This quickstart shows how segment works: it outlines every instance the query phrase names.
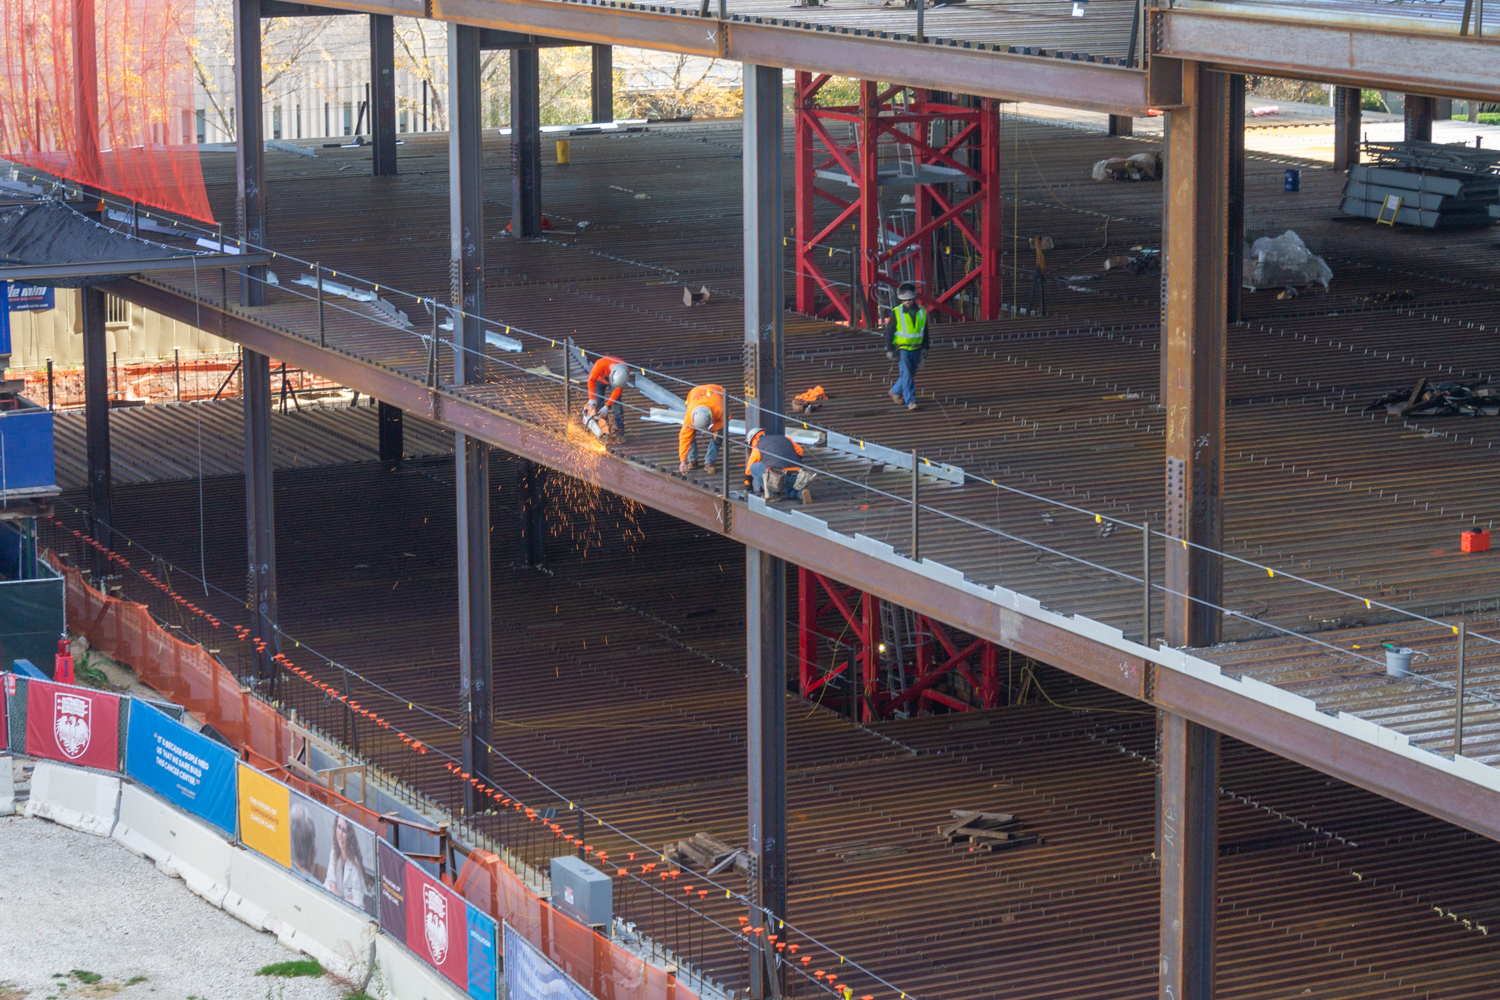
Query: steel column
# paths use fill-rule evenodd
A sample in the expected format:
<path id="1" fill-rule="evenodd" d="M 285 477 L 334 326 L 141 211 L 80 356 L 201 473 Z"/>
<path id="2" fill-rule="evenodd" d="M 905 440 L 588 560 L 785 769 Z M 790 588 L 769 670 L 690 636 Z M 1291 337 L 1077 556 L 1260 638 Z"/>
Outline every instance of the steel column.
<path id="1" fill-rule="evenodd" d="M 782 995 L 778 953 L 767 938 L 780 933 L 779 920 L 786 918 L 786 777 L 785 773 L 786 627 L 785 562 L 755 548 L 746 548 L 747 644 L 748 843 L 751 860 L 750 886 L 749 995 L 752 1000 L 765 1000 Z"/>
<path id="2" fill-rule="evenodd" d="M 371 99 L 372 173 L 376 176 L 393 176 L 397 175 L 397 128 L 394 72 L 395 68 L 393 16 L 373 13 L 370 17 L 370 53 L 372 77 Z"/>
<path id="3" fill-rule="evenodd" d="M 404 436 L 403 411 L 398 407 L 382 402 L 378 402 L 378 417 L 379 450 L 380 460 L 384 463 L 400 463 L 404 457 Z"/>
<path id="4" fill-rule="evenodd" d="M 796 308 L 798 312 L 811 315 L 817 311 L 817 284 L 810 268 L 803 265 L 808 245 L 817 233 L 815 210 L 816 203 L 815 138 L 811 120 L 807 113 L 815 75 L 806 71 L 797 71 L 794 76 L 793 104 L 794 124 L 794 174 L 795 178 L 794 209 L 797 266 L 795 277 Z M 848 320 L 853 323 L 852 301 Z"/>
<path id="5" fill-rule="evenodd" d="M 878 121 L 881 101 L 878 83 L 861 80 L 859 89 L 860 141 L 858 150 L 861 185 L 859 208 L 860 291 L 863 297 L 863 310 L 868 328 L 875 329 L 881 320 L 878 306 L 880 239 L 881 223 L 878 180 Z"/>
<path id="6" fill-rule="evenodd" d="M 1219 734 L 1170 711 L 1158 712 L 1159 734 L 1158 849 L 1161 877 L 1161 944 L 1159 997 L 1163 1000 L 1213 1000 L 1214 939 L 1219 741 Z"/>
<path id="7" fill-rule="evenodd" d="M 524 459 L 520 461 L 518 487 L 520 512 L 519 517 L 520 551 L 522 564 L 529 566 L 539 566 L 545 562 L 545 499 L 543 489 L 543 479 L 547 472 L 546 467 Z"/>
<path id="8" fill-rule="evenodd" d="M 541 236 L 540 118 L 539 89 L 539 49 L 531 47 L 511 49 L 511 170 L 512 232 L 516 237 L 529 238 Z"/>
<path id="9" fill-rule="evenodd" d="M 1227 77 L 1228 103 L 1226 126 L 1228 130 L 1226 243 L 1227 247 L 1226 276 L 1226 321 L 1231 324 L 1239 322 L 1241 314 L 1243 247 L 1244 236 L 1245 120 L 1245 76 L 1237 74 Z"/>
<path id="10" fill-rule="evenodd" d="M 746 427 L 759 426 L 772 434 L 781 434 L 784 405 L 783 278 L 782 111 L 782 69 L 748 64 L 744 67 L 743 158 L 743 188 L 745 231 L 745 371 Z"/>
<path id="11" fill-rule="evenodd" d="M 1404 101 L 1404 137 L 1406 141 L 1432 141 L 1432 125 L 1436 109 L 1436 98 L 1407 94 Z"/>
<path id="12" fill-rule="evenodd" d="M 251 628 L 257 677 L 274 688 L 276 672 L 273 656 L 280 651 L 277 630 L 277 597 L 270 422 L 273 395 L 268 356 L 246 348 L 243 353 L 242 372 L 246 466 L 246 503 L 248 558 L 247 588 L 252 620 Z"/>
<path id="13" fill-rule="evenodd" d="M 1187 62 L 1183 70 L 1184 106 L 1168 112 L 1167 130 L 1166 213 L 1169 219 L 1164 266 L 1166 292 L 1162 398 L 1167 415 L 1166 466 L 1165 641 L 1174 647 L 1211 645 L 1218 640 L 1222 599 L 1222 560 L 1212 553 L 1221 548 L 1224 429 L 1224 359 L 1229 282 L 1230 163 L 1232 158 L 1231 83 L 1229 76 Z"/>
<path id="14" fill-rule="evenodd" d="M 592 45 L 591 76 L 591 120 L 596 123 L 614 121 L 612 45 Z"/>
<path id="15" fill-rule="evenodd" d="M 1334 157 L 1334 169 L 1342 172 L 1359 163 L 1360 155 L 1362 104 L 1362 91 L 1356 87 L 1335 87 L 1333 96 L 1335 136 Z"/>
<path id="16" fill-rule="evenodd" d="M 449 28 L 449 66 L 451 299 L 454 310 L 454 382 L 461 385 L 483 382 L 484 240 L 480 106 L 480 29 L 452 24 Z M 492 735 L 492 644 L 488 461 L 489 447 L 481 439 L 458 433 L 455 442 L 459 593 L 462 771 L 469 775 L 488 777 L 490 770 L 486 744 Z M 464 812 L 473 814 L 477 799 L 474 787 L 464 784 Z"/>
<path id="17" fill-rule="evenodd" d="M 96 287 L 86 286 L 80 289 L 84 357 L 84 376 L 89 495 L 94 539 L 101 545 L 112 548 L 112 538 L 108 527 L 112 522 L 112 482 L 109 413 L 110 407 L 105 294 Z M 91 563 L 96 577 L 107 573 L 107 561 L 95 553 Z"/>
<path id="18" fill-rule="evenodd" d="M 261 0 L 235 0 L 233 5 L 237 183 L 236 214 L 239 235 L 243 245 L 258 248 L 265 245 L 264 216 L 264 138 L 261 72 Z M 241 268 L 241 304 L 247 306 L 265 305 L 265 266 Z"/>
<path id="19" fill-rule="evenodd" d="M 983 98 L 978 102 L 981 116 L 980 167 L 983 200 L 980 209 L 981 266 L 980 286 L 980 318 L 997 319 L 1001 311 L 1004 284 L 1000 266 L 1003 213 L 1000 178 L 1000 135 L 999 100 Z"/>

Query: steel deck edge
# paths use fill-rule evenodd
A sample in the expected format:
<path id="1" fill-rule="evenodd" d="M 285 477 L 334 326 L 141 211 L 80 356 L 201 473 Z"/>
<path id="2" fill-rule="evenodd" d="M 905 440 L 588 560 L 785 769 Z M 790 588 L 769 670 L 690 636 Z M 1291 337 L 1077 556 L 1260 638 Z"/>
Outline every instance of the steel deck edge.
<path id="1" fill-rule="evenodd" d="M 1006 589 L 970 583 L 959 572 L 927 559 L 919 566 L 881 542 L 831 531 L 822 521 L 794 510 L 782 513 L 754 497 L 749 505 L 733 504 L 729 534 L 738 541 L 878 595 L 1132 697 L 1181 714 L 1208 727 L 1491 838 L 1500 840 L 1500 771 L 1463 758 L 1457 761 L 1412 747 L 1405 736 L 1356 717 L 1323 713 L 1309 699 L 1251 679 L 1226 677 L 1217 665 L 1176 649 L 1152 650 L 1091 619 L 1049 612 L 1036 600 Z M 580 451 L 546 430 L 416 382 L 395 370 L 334 350 L 236 312 L 226 312 L 145 280 L 127 279 L 102 286 L 108 293 L 188 324 L 218 317 L 220 336 L 314 372 L 517 455 L 580 478 L 698 526 L 722 532 L 723 501 L 697 485 L 609 454 L 594 453 L 590 470 L 578 467 Z"/>

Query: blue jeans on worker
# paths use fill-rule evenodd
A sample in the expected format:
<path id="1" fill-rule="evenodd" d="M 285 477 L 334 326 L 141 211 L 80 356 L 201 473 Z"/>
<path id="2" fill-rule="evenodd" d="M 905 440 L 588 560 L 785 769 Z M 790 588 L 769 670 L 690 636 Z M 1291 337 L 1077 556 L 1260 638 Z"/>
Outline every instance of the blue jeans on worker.
<path id="1" fill-rule="evenodd" d="M 701 432 L 708 434 L 710 438 L 706 453 L 706 464 L 714 464 L 718 457 L 720 448 L 719 437 L 720 432 Z M 699 432 L 695 431 L 688 450 L 687 460 L 690 465 L 698 463 L 698 447 L 697 440 Z"/>
<path id="2" fill-rule="evenodd" d="M 623 404 L 617 401 L 612 404 L 608 401 L 611 390 L 602 391 L 597 387 L 591 397 L 595 411 L 604 420 L 606 428 L 616 434 L 624 434 L 625 425 Z"/>
<path id="3" fill-rule="evenodd" d="M 764 462 L 755 462 L 750 465 L 749 472 L 751 478 L 753 494 L 764 495 L 764 475 L 766 467 Z M 796 499 L 799 495 L 793 486 L 798 476 L 796 471 L 787 472 L 782 492 L 787 499 Z"/>
<path id="4" fill-rule="evenodd" d="M 890 389 L 891 393 L 901 396 L 906 405 L 916 402 L 916 394 L 915 377 L 922 358 L 922 352 L 918 350 L 899 349 L 899 362 L 900 376 Z"/>

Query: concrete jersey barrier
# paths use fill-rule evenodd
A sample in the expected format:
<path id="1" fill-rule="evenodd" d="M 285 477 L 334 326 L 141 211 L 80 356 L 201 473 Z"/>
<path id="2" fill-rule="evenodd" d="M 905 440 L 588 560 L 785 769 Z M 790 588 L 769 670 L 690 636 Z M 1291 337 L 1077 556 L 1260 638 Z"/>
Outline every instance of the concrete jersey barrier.
<path id="1" fill-rule="evenodd" d="M 48 819 L 59 824 L 99 837 L 108 837 L 114 828 L 122 782 L 119 777 L 59 764 L 39 759 L 32 774 L 30 795 L 25 810 L 26 817 Z"/>

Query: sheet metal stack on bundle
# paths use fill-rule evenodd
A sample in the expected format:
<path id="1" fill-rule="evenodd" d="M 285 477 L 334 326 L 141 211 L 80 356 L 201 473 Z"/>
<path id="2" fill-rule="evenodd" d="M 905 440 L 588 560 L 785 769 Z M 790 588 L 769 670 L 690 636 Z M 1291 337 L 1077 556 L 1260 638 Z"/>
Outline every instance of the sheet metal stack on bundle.
<path id="1" fill-rule="evenodd" d="M 1374 161 L 1351 166 L 1343 193 L 1342 212 L 1391 224 L 1416 225 L 1428 228 L 1485 226 L 1500 218 L 1500 151 L 1450 144 L 1410 141 L 1406 142 L 1364 142 L 1365 160 Z"/>

